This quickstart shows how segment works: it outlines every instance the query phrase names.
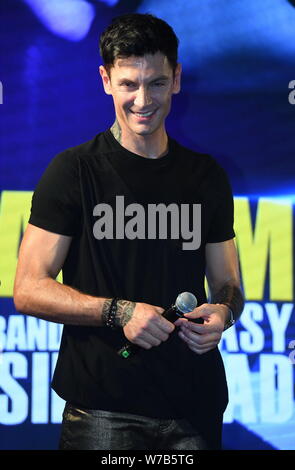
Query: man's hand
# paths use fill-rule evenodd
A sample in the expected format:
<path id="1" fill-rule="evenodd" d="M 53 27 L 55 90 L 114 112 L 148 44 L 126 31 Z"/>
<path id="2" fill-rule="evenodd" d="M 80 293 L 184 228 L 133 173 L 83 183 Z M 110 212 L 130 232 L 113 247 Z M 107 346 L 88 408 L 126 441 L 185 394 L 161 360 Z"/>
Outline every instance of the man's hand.
<path id="1" fill-rule="evenodd" d="M 129 341 L 145 349 L 149 349 L 160 344 L 168 339 L 169 336 L 175 328 L 174 324 L 161 316 L 164 311 L 163 308 L 143 303 L 136 303 L 134 309 L 130 318 L 123 328 L 124 334 Z"/>
<path id="2" fill-rule="evenodd" d="M 190 349 L 198 354 L 204 354 L 217 346 L 221 338 L 224 328 L 228 313 L 228 309 L 226 305 L 218 304 L 209 304 L 205 303 L 193 310 L 192 312 L 185 314 L 185 318 L 179 319 L 173 324 L 180 327 L 179 336 L 183 341 L 185 341 Z M 189 320 L 196 318 L 204 318 L 204 324 L 196 324 Z"/>

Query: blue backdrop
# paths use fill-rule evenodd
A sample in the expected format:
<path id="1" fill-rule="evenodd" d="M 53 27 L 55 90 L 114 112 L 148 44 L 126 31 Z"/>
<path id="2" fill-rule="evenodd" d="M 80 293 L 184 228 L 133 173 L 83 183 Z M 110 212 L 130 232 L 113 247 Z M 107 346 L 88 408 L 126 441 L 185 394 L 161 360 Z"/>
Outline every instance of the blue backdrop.
<path id="1" fill-rule="evenodd" d="M 294 187 L 295 61 L 295 2 L 284 0 L 204 0 L 193 1 L 167 0 L 120 1 L 70 0 L 2 0 L 1 8 L 0 108 L 1 112 L 0 145 L 1 156 L 0 247 L 1 262 L 0 279 L 0 449 L 53 449 L 57 446 L 63 403 L 50 388 L 49 383 L 55 364 L 62 326 L 21 315 L 13 308 L 12 291 L 19 243 L 28 218 L 32 192 L 45 168 L 56 153 L 87 140 L 111 125 L 115 118 L 111 98 L 104 94 L 98 72 L 101 61 L 98 49 L 98 37 L 113 16 L 130 11 L 149 12 L 160 16 L 172 25 L 180 40 L 180 61 L 183 65 L 182 93 L 175 96 L 171 114 L 167 121 L 168 132 L 182 144 L 213 155 L 228 172 L 235 196 L 235 226 L 243 286 L 247 302 L 240 323 L 225 333 L 220 346 L 225 362 L 231 400 L 224 417 L 224 449 L 295 449 L 294 376 L 295 353 L 293 228 L 295 195 Z"/>

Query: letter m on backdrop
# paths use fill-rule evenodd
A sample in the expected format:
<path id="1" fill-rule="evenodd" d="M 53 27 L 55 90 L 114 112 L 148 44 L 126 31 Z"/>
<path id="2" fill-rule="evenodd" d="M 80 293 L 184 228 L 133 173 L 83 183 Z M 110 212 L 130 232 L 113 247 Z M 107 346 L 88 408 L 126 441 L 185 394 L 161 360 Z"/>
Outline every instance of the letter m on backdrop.
<path id="1" fill-rule="evenodd" d="M 242 280 L 247 300 L 263 300 L 268 272 L 269 284 L 269 294 L 270 300 L 279 301 L 293 301 L 293 207 L 292 200 L 280 198 L 260 198 L 256 201 L 251 201 L 246 197 L 235 197 L 235 224 L 236 240 L 239 256 Z M 257 202 L 256 216 L 251 219 L 251 206 Z"/>
<path id="2" fill-rule="evenodd" d="M 0 297 L 13 297 L 13 288 L 19 249 L 23 234 L 27 225 L 30 216 L 31 202 L 33 191 L 12 191 L 6 190 L 1 192 L 0 207 L 0 279 L 1 283 L 0 288 Z M 57 278 L 58 282 L 62 282 L 62 274 L 60 273 Z"/>
<path id="3" fill-rule="evenodd" d="M 29 218 L 31 203 L 33 191 L 2 191 L 0 203 L 0 256 L 1 260 L 0 269 L 0 281 L 1 279 L 0 294 L 1 297 L 12 297 L 13 293 L 13 287 L 17 262 L 18 256 L 18 252 L 21 239 Z"/>

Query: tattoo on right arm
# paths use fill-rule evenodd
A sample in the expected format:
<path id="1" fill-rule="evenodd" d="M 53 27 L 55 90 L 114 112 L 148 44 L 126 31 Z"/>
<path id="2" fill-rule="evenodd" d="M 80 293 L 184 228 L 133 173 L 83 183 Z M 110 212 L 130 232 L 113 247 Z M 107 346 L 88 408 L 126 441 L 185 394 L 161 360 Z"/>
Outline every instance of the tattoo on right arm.
<path id="1" fill-rule="evenodd" d="M 106 299 L 103 305 L 102 310 L 102 315 L 103 325 L 106 325 L 107 320 L 108 312 L 109 311 L 112 300 L 113 299 Z"/>
<path id="2" fill-rule="evenodd" d="M 132 301 L 123 300 L 119 300 L 117 303 L 117 313 L 115 321 L 118 326 L 124 327 L 132 317 L 134 309 L 135 309 L 136 303 Z"/>
<path id="3" fill-rule="evenodd" d="M 132 317 L 136 304 L 136 302 L 125 300 L 118 300 L 117 305 L 117 313 L 115 319 L 115 325 L 119 327 L 124 327 L 127 323 Z M 102 312 L 102 317 L 104 326 L 106 323 L 108 312 L 109 311 L 112 300 L 113 299 L 106 299 L 103 305 Z"/>

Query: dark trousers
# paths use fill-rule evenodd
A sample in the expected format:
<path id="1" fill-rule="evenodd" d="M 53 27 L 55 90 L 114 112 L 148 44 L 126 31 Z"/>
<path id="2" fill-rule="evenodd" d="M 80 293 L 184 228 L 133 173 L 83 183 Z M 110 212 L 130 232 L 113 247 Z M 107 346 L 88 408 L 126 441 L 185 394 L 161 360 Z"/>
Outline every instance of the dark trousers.
<path id="1" fill-rule="evenodd" d="M 163 419 L 146 417 L 127 413 L 105 411 L 101 410 L 89 410 L 67 403 L 64 410 L 59 450 L 170 450 L 199 450 L 206 449 L 206 445 L 203 439 L 193 428 L 187 420 L 183 419 Z"/>

